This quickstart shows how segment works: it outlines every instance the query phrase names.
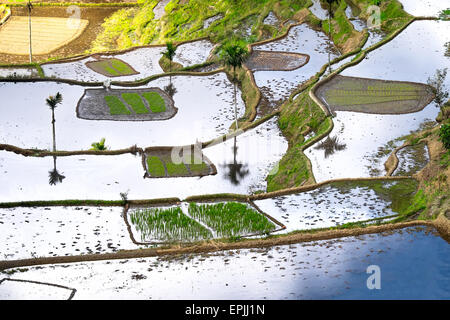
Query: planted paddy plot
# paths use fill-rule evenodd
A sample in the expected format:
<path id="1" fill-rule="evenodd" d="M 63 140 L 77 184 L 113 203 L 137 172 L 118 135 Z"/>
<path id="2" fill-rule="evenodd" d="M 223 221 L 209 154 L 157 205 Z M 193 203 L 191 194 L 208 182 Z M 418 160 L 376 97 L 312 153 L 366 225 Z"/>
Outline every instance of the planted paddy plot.
<path id="1" fill-rule="evenodd" d="M 246 61 L 245 64 L 247 67 L 253 71 L 291 71 L 299 68 L 305 65 L 309 60 L 309 56 L 307 55 L 296 53 L 280 52 L 253 50 L 252 53 Z"/>
<path id="2" fill-rule="evenodd" d="M 166 120 L 174 117 L 178 110 L 174 105 L 174 101 L 169 95 L 159 88 L 149 88 L 145 89 L 86 89 L 84 94 L 78 103 L 77 108 L 77 116 L 82 119 L 93 120 L 139 121 Z"/>
<path id="3" fill-rule="evenodd" d="M 188 210 L 189 215 L 203 223 L 213 230 L 216 236 L 220 238 L 225 236 L 225 238 L 258 234 L 268 234 L 275 230 L 276 226 L 254 208 L 242 203 L 230 202 L 225 203 L 203 204 L 189 203 Z"/>
<path id="4" fill-rule="evenodd" d="M 145 177 L 150 178 L 189 177 L 200 177 L 217 174 L 216 166 L 202 153 L 200 147 L 196 148 L 193 146 L 186 146 L 182 147 L 155 147 L 147 148 L 143 157 L 143 161 L 146 173 Z"/>
<path id="5" fill-rule="evenodd" d="M 431 87 L 420 83 L 392 81 L 352 77 L 347 77 L 336 75 L 331 80 L 327 81 L 319 86 L 315 93 L 328 108 L 333 111 L 349 111 L 379 114 L 400 114 L 417 112 L 421 110 L 432 101 L 434 95 Z"/>
<path id="6" fill-rule="evenodd" d="M 428 148 L 425 143 L 420 143 L 415 145 L 405 147 L 398 151 L 397 154 L 399 161 L 397 168 L 394 170 L 393 175 L 398 176 L 409 176 L 414 174 L 418 172 L 426 166 L 429 161 L 429 157 Z"/>
<path id="7" fill-rule="evenodd" d="M 33 26 L 31 31 L 32 45 L 32 54 L 39 55 L 47 54 L 60 48 L 74 40 L 81 35 L 88 24 L 88 20 L 80 19 L 72 19 L 56 17 L 41 17 L 31 16 L 31 22 Z M 11 16 L 5 24 L 0 28 L 0 53 L 19 55 L 29 55 L 29 18 L 26 16 Z"/>
<path id="8" fill-rule="evenodd" d="M 66 177 L 63 182 L 54 186 L 49 185 L 49 171 L 53 169 L 53 157 L 42 158 L 25 157 L 10 152 L 0 151 L 0 173 L 4 182 L 0 196 L 0 202 L 39 200 L 83 199 L 121 200 L 120 193 L 129 190 L 128 199 L 147 199 L 176 196 L 182 199 L 192 195 L 223 193 L 237 193 L 246 194 L 266 189 L 266 177 L 271 171 L 276 169 L 277 162 L 287 150 L 288 143 L 280 132 L 274 118 L 258 127 L 239 136 L 236 142 L 237 152 L 234 156 L 234 138 L 225 142 L 203 150 L 204 154 L 216 165 L 218 173 L 214 175 L 205 176 L 200 179 L 191 177 L 177 178 L 144 179 L 144 173 L 141 157 L 128 154 L 117 156 L 82 156 L 58 157 L 56 167 L 58 171 Z"/>
<path id="9" fill-rule="evenodd" d="M 146 243 L 165 242 L 172 242 L 195 241 L 213 238 L 212 232 L 197 221 L 185 215 L 180 207 L 171 207 L 169 208 L 147 208 L 137 209 L 127 213 L 128 222 L 131 228 L 131 236 L 134 242 L 142 244 Z"/>
<path id="10" fill-rule="evenodd" d="M 112 59 L 122 61 L 138 73 L 130 75 L 115 76 L 113 81 L 132 81 L 145 78 L 157 74 L 164 73 L 159 64 L 164 47 L 151 47 L 137 48 L 123 53 L 111 54 L 98 54 L 94 57 L 90 56 L 74 61 L 51 63 L 43 64 L 42 67 L 46 77 L 50 77 L 62 79 L 69 79 L 88 82 L 102 82 L 110 77 L 96 72 L 85 65 L 104 60 Z"/>
<path id="11" fill-rule="evenodd" d="M 255 201 L 255 203 L 259 208 L 285 225 L 286 229 L 281 232 L 292 232 L 290 231 L 333 227 L 354 222 L 386 217 L 398 214 L 400 210 L 404 210 L 409 204 L 416 191 L 417 184 L 414 180 L 398 181 L 356 182 L 332 183 L 314 190 L 290 195 Z"/>
<path id="12" fill-rule="evenodd" d="M 4 278 L 0 280 L 0 300 L 70 300 L 74 297 L 76 290 L 68 287 L 37 281 L 31 281 L 25 280 Z"/>
<path id="13" fill-rule="evenodd" d="M 185 67 L 194 65 L 199 64 L 205 63 L 209 56 L 214 46 L 209 40 L 199 40 L 201 41 L 190 42 L 177 46 L 176 52 L 173 61 L 179 63 Z"/>
<path id="14" fill-rule="evenodd" d="M 450 270 L 441 267 L 449 264 L 450 248 L 446 241 L 430 229 L 422 228 L 408 228 L 391 232 L 273 247 L 224 251 L 208 254 L 197 254 L 168 257 L 76 263 L 65 265 L 30 267 L 26 272 L 13 274 L 9 278 L 39 280 L 44 278 L 50 282 L 76 287 L 77 292 L 73 299 L 346 299 L 445 299 L 450 295 L 448 282 Z M 368 276 L 366 270 L 369 265 L 378 265 L 382 267 L 382 290 L 368 290 L 366 284 Z"/>
<path id="15" fill-rule="evenodd" d="M 202 204 L 191 203 L 180 206 L 153 208 L 130 208 L 126 215 L 132 241 L 137 244 L 146 244 L 164 242 L 188 242 L 216 238 L 227 238 L 241 236 L 245 236 L 267 234 L 275 230 L 276 226 L 263 215 L 247 204 L 234 202 L 219 203 L 200 203 Z"/>
<path id="16" fill-rule="evenodd" d="M 52 145 L 51 113 L 45 103 L 46 99 L 59 91 L 63 97 L 63 103 L 55 109 L 56 125 L 56 138 L 58 150 L 72 150 L 89 149 L 93 142 L 105 137 L 107 145 L 112 149 L 128 148 L 135 144 L 144 148 L 149 146 L 166 145 L 185 145 L 216 138 L 221 135 L 227 133 L 234 120 L 233 87 L 223 72 L 209 76 L 180 76 L 172 77 L 171 83 L 177 92 L 172 96 L 178 111 L 177 116 L 165 121 L 156 121 L 150 124 L 140 121 L 129 122 L 115 121 L 88 121 L 77 118 L 76 113 L 76 105 L 86 89 L 82 87 L 49 82 L 29 83 L 0 83 L 0 94 L 8 96 L 8 105 L 2 105 L 0 123 L 0 142 L 26 148 L 50 149 Z M 169 79 L 165 78 L 148 83 L 150 84 L 138 88 L 142 89 L 158 87 L 163 89 L 169 85 Z M 243 116 L 245 109 L 239 89 L 237 95 L 238 118 Z M 27 91 L 27 95 L 22 94 Z"/>
<path id="17" fill-rule="evenodd" d="M 330 50 L 328 40 L 326 36 L 323 32 L 313 30 L 306 24 L 302 24 L 291 28 L 286 38 L 253 47 L 254 50 L 298 53 L 310 56 L 310 58 L 307 64 L 300 68 L 292 71 L 258 71 L 254 73 L 256 83 L 261 90 L 266 90 L 273 94 L 269 98 L 271 103 L 275 103 L 283 101 L 288 98 L 294 89 L 317 73 L 323 66 L 328 63 L 328 51 Z M 331 60 L 335 58 L 337 53 L 336 49 L 332 49 L 331 56 Z"/>
<path id="18" fill-rule="evenodd" d="M 337 111 L 333 121 L 335 126 L 329 136 L 338 136 L 340 142 L 346 145 L 345 150 L 339 151 L 326 158 L 324 151 L 310 147 L 305 152 L 311 161 L 314 175 L 317 182 L 335 178 L 354 177 L 361 177 L 385 174 L 384 163 L 388 155 L 381 159 L 377 164 L 373 164 L 373 157 L 378 153 L 378 149 L 393 140 L 418 129 L 420 125 L 428 120 L 434 120 L 438 114 L 439 110 L 433 102 L 417 113 L 393 115 L 366 114 L 346 111 Z M 356 65 L 343 71 L 342 76 L 354 76 L 395 81 L 409 81 L 421 83 L 426 83 L 428 78 L 433 76 L 437 70 L 448 64 L 448 59 L 445 55 L 445 49 L 444 44 L 450 40 L 450 24 L 436 21 L 416 21 L 390 42 L 374 51 L 368 54 L 368 58 Z M 427 43 L 416 41 L 417 38 L 428 39 Z M 450 86 L 450 79 L 446 78 L 446 87 Z M 422 62 L 424 56 L 428 57 L 426 63 Z"/>
<path id="19" fill-rule="evenodd" d="M 1 260 L 12 260 L 39 257 L 109 253 L 124 249 L 133 249 L 137 248 L 129 239 L 123 216 L 123 207 L 64 207 L 40 207 L 28 208 L 20 207 L 8 209 L 0 209 L 0 243 Z"/>
<path id="20" fill-rule="evenodd" d="M 134 75 L 139 73 L 130 66 L 130 65 L 119 59 L 112 58 L 110 59 L 104 59 L 93 61 L 86 62 L 86 66 L 94 71 L 103 75 L 107 77 L 116 77 Z"/>

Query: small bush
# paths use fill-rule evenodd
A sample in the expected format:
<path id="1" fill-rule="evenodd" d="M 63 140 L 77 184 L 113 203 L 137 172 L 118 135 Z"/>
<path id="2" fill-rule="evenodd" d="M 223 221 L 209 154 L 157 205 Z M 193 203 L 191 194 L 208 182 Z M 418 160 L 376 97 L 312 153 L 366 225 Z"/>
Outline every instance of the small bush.
<path id="1" fill-rule="evenodd" d="M 450 149 L 450 124 L 444 124 L 440 127 L 439 136 L 439 140 L 443 143 L 444 147 L 448 150 Z"/>

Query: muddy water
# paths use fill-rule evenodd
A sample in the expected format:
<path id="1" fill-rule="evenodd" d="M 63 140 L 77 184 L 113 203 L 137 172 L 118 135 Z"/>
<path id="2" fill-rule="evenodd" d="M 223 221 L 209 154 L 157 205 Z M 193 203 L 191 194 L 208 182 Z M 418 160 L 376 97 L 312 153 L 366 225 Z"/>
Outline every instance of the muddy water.
<path id="1" fill-rule="evenodd" d="M 0 243 L 1 260 L 11 260 L 47 256 L 58 256 L 114 252 L 123 249 L 134 249 L 138 247 L 132 243 L 128 234 L 124 220 L 122 207 L 101 208 L 91 207 L 51 207 L 47 208 L 26 208 L 0 209 Z"/>
<path id="2" fill-rule="evenodd" d="M 287 227 L 283 233 L 299 230 L 330 227 L 340 225 L 350 222 L 367 220 L 396 214 L 390 207 L 392 202 L 379 196 L 371 189 L 366 186 L 359 186 L 351 187 L 350 190 L 341 188 L 337 185 L 331 184 L 312 191 L 257 201 L 254 202 L 259 208 L 276 219 L 281 222 Z M 402 182 L 388 182 L 385 184 L 396 184 Z"/>
<path id="3" fill-rule="evenodd" d="M 29 148 L 51 148 L 52 142 L 51 113 L 45 103 L 45 99 L 57 92 L 61 93 L 63 97 L 63 103 L 55 109 L 56 125 L 56 146 L 60 150 L 89 149 L 92 143 L 104 137 L 108 146 L 112 149 L 127 148 L 135 144 L 142 147 L 191 144 L 196 142 L 209 140 L 227 132 L 234 119 L 233 94 L 233 87 L 224 73 L 204 77 L 185 76 L 172 77 L 172 83 L 177 91 L 173 96 L 178 112 L 173 118 L 163 121 L 139 122 L 105 121 L 83 120 L 76 117 L 76 106 L 84 91 L 83 87 L 52 83 L 0 83 L 0 93 L 4 96 L 8 93 L 9 101 L 1 106 L 0 135 L 0 143 L 6 143 Z M 169 78 L 163 78 L 147 84 L 147 87 L 158 87 L 163 88 L 169 84 Z M 237 97 L 238 105 L 238 116 L 242 116 L 244 112 L 244 105 L 239 92 Z M 21 92 L 28 92 L 25 97 Z"/>
<path id="4" fill-rule="evenodd" d="M 70 264 L 28 268 L 26 272 L 13 274 L 10 278 L 35 280 L 44 278 L 48 281 L 77 288 L 76 299 L 279 299 L 446 299 L 450 295 L 449 268 L 450 247 L 443 239 L 424 228 L 409 228 L 388 233 L 344 238 L 332 241 L 321 241 L 262 249 L 235 250 L 201 255 L 186 255 L 170 259 L 158 258 Z M 367 285 L 367 268 L 372 265 L 379 266 L 381 271 L 381 290 L 368 290 Z"/>
<path id="5" fill-rule="evenodd" d="M 306 65 L 293 71 L 259 71 L 254 73 L 256 83 L 266 97 L 272 105 L 278 104 L 285 100 L 301 83 L 307 80 L 320 70 L 322 66 L 328 63 L 328 40 L 324 33 L 311 29 L 307 24 L 303 24 L 290 29 L 288 36 L 280 40 L 253 47 L 256 50 L 261 50 L 295 52 L 310 55 L 310 60 Z M 331 56 L 331 60 L 337 56 L 333 53 Z"/>
<path id="6" fill-rule="evenodd" d="M 314 175 L 317 181 L 321 181 L 335 178 L 354 177 L 362 177 L 372 175 L 376 171 L 378 176 L 385 173 L 383 164 L 387 156 L 379 161 L 375 169 L 371 160 L 381 146 L 394 139 L 407 134 L 411 131 L 416 130 L 428 119 L 435 119 L 439 111 L 435 104 L 431 103 L 421 111 L 416 113 L 399 115 L 373 115 L 343 111 L 336 112 L 336 116 L 333 120 L 335 125 L 330 135 L 339 137 L 339 142 L 346 145 L 345 150 L 338 151 L 327 158 L 323 150 L 318 150 L 312 147 L 304 151 L 312 163 Z M 367 58 L 356 66 L 346 69 L 341 75 L 391 80 L 408 81 L 425 83 L 429 77 L 434 75 L 436 70 L 449 64 L 444 55 L 445 48 L 444 43 L 450 40 L 450 24 L 441 22 L 427 21 L 418 21 L 411 25 L 395 39 L 378 49 L 368 54 Z M 428 39 L 426 43 L 422 41 L 417 41 L 416 39 Z M 450 85 L 450 78 L 447 78 L 446 83 Z M 426 61 L 421 57 L 427 56 Z"/>
<path id="7" fill-rule="evenodd" d="M 36 56 L 32 57 L 34 61 L 43 61 L 52 58 L 64 57 L 82 54 L 91 47 L 91 44 L 102 30 L 101 24 L 105 21 L 103 20 L 108 17 L 121 8 L 116 7 L 102 8 L 96 8 L 80 7 L 80 18 L 89 20 L 89 24 L 81 36 L 76 39 L 69 44 L 47 55 Z M 68 7 L 43 7 L 35 6 L 32 15 L 38 17 L 63 17 L 68 18 L 73 16 L 73 12 L 67 11 Z M 29 62 L 29 56 L 27 55 L 22 56 L 14 55 L 0 54 L 0 62 L 5 63 L 24 63 Z M 26 7 L 12 7 L 12 15 L 23 16 L 27 16 L 28 14 Z"/>
<path id="8" fill-rule="evenodd" d="M 145 199 L 163 197 L 178 197 L 183 198 L 190 195 L 219 193 L 226 192 L 246 194 L 258 190 L 265 190 L 266 186 L 265 178 L 278 161 L 287 150 L 287 142 L 280 132 L 276 124 L 276 118 L 238 137 L 236 145 L 237 150 L 235 159 L 234 154 L 234 139 L 203 150 L 204 154 L 216 165 L 218 173 L 214 176 L 183 178 L 143 179 L 144 173 L 140 158 L 132 155 L 110 156 L 89 156 L 63 157 L 57 158 L 57 170 L 66 177 L 61 184 L 50 186 L 48 172 L 53 169 L 53 158 L 28 158 L 4 151 L 0 152 L 0 169 L 2 185 L 0 196 L 0 201 L 52 199 L 120 199 L 119 193 L 129 190 L 129 199 Z M 184 135 L 180 133 L 178 140 Z M 106 144 L 110 144 L 107 137 Z"/>

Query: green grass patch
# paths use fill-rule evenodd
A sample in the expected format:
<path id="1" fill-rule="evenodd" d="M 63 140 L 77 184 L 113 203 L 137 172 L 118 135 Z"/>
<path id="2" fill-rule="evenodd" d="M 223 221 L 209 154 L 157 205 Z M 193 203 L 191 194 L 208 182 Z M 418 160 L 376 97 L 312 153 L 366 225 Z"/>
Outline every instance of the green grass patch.
<path id="1" fill-rule="evenodd" d="M 111 59 L 110 62 L 113 68 L 118 71 L 119 74 L 124 75 L 133 74 L 134 72 L 127 64 L 120 60 L 116 59 Z"/>
<path id="2" fill-rule="evenodd" d="M 159 157 L 153 156 L 148 156 L 147 161 L 147 165 L 148 171 L 152 177 L 165 177 L 166 175 L 166 171 L 163 163 L 160 159 Z"/>
<path id="3" fill-rule="evenodd" d="M 105 96 L 105 101 L 108 106 L 110 110 L 110 114 L 113 115 L 128 115 L 132 113 L 130 112 L 119 98 L 115 96 Z"/>
<path id="4" fill-rule="evenodd" d="M 130 218 L 131 223 L 139 233 L 143 242 L 154 240 L 161 241 L 190 241 L 212 238 L 212 233 L 198 222 L 186 216 L 178 206 L 173 208 L 163 209 L 157 208 L 141 209 L 131 213 Z"/>
<path id="5" fill-rule="evenodd" d="M 142 98 L 146 99 L 152 112 L 154 113 L 158 113 L 166 111 L 166 107 L 164 99 L 157 93 L 155 92 L 146 92 L 142 94 Z"/>
<path id="6" fill-rule="evenodd" d="M 179 164 L 176 164 L 172 162 L 166 162 L 167 171 L 169 176 L 180 176 L 187 175 L 188 173 L 188 171 L 186 167 L 183 163 Z"/>
<path id="7" fill-rule="evenodd" d="M 205 163 L 204 162 L 200 164 L 193 163 L 189 164 L 189 168 L 191 172 L 193 175 L 197 175 L 207 173 L 209 172 L 209 166 Z"/>
<path id="8" fill-rule="evenodd" d="M 149 111 L 144 104 L 142 100 L 140 95 L 137 93 L 124 93 L 123 92 L 122 97 L 126 103 L 130 105 L 136 114 L 144 114 L 149 113 Z"/>
<path id="9" fill-rule="evenodd" d="M 233 202 L 226 202 L 228 203 L 206 204 L 201 204 L 189 203 L 189 215 L 196 219 L 198 219 L 209 227 L 215 230 L 219 237 L 231 237 L 240 236 L 248 234 L 258 233 L 262 234 L 269 233 L 275 229 L 275 225 L 264 216 L 255 210 L 249 207 L 245 204 Z"/>

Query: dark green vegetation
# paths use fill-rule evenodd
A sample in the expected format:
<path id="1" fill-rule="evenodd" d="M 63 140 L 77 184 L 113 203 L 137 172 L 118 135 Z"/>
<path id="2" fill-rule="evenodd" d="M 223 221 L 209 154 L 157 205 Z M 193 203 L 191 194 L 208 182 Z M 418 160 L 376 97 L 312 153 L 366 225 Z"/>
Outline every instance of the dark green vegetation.
<path id="1" fill-rule="evenodd" d="M 448 123 L 446 124 L 441 125 L 439 132 L 439 140 L 443 143 L 444 147 L 448 150 L 450 149 L 450 124 Z"/>
<path id="2" fill-rule="evenodd" d="M 114 96 L 105 96 L 105 101 L 106 103 L 110 109 L 110 114 L 113 115 L 120 115 L 124 114 L 127 115 L 131 114 L 130 110 L 128 110 L 128 109 L 118 97 Z"/>
<path id="3" fill-rule="evenodd" d="M 154 240 L 161 241 L 184 241 L 189 240 L 193 241 L 198 240 L 212 238 L 212 233 L 196 221 L 186 216 L 178 206 L 173 208 L 163 209 L 156 208 L 146 209 L 140 209 L 130 214 L 130 220 L 140 234 L 142 242 Z"/>
<path id="4" fill-rule="evenodd" d="M 205 204 L 201 204 L 189 203 L 189 215 L 198 220 L 204 223 L 209 227 L 215 230 L 219 237 L 231 237 L 257 233 L 263 233 L 267 234 L 275 229 L 275 225 L 269 221 L 266 217 L 246 205 L 246 204 L 232 202 L 218 203 L 213 205 Z"/>
<path id="5" fill-rule="evenodd" d="M 163 112 L 167 109 L 166 108 L 164 100 L 158 93 L 154 92 L 147 92 L 142 94 L 142 96 L 148 103 L 150 108 L 153 113 L 158 113 Z"/>
<path id="6" fill-rule="evenodd" d="M 86 65 L 94 71 L 106 76 L 111 77 L 124 76 L 136 74 L 137 72 L 127 64 L 121 60 L 114 58 L 109 59 L 103 59 L 103 60 L 87 62 Z"/>
<path id="7" fill-rule="evenodd" d="M 169 72 L 173 71 L 172 70 L 172 65 L 173 59 L 175 55 L 176 51 L 176 48 L 171 41 L 166 44 L 166 52 L 165 50 L 162 54 L 165 58 L 169 60 Z"/>

